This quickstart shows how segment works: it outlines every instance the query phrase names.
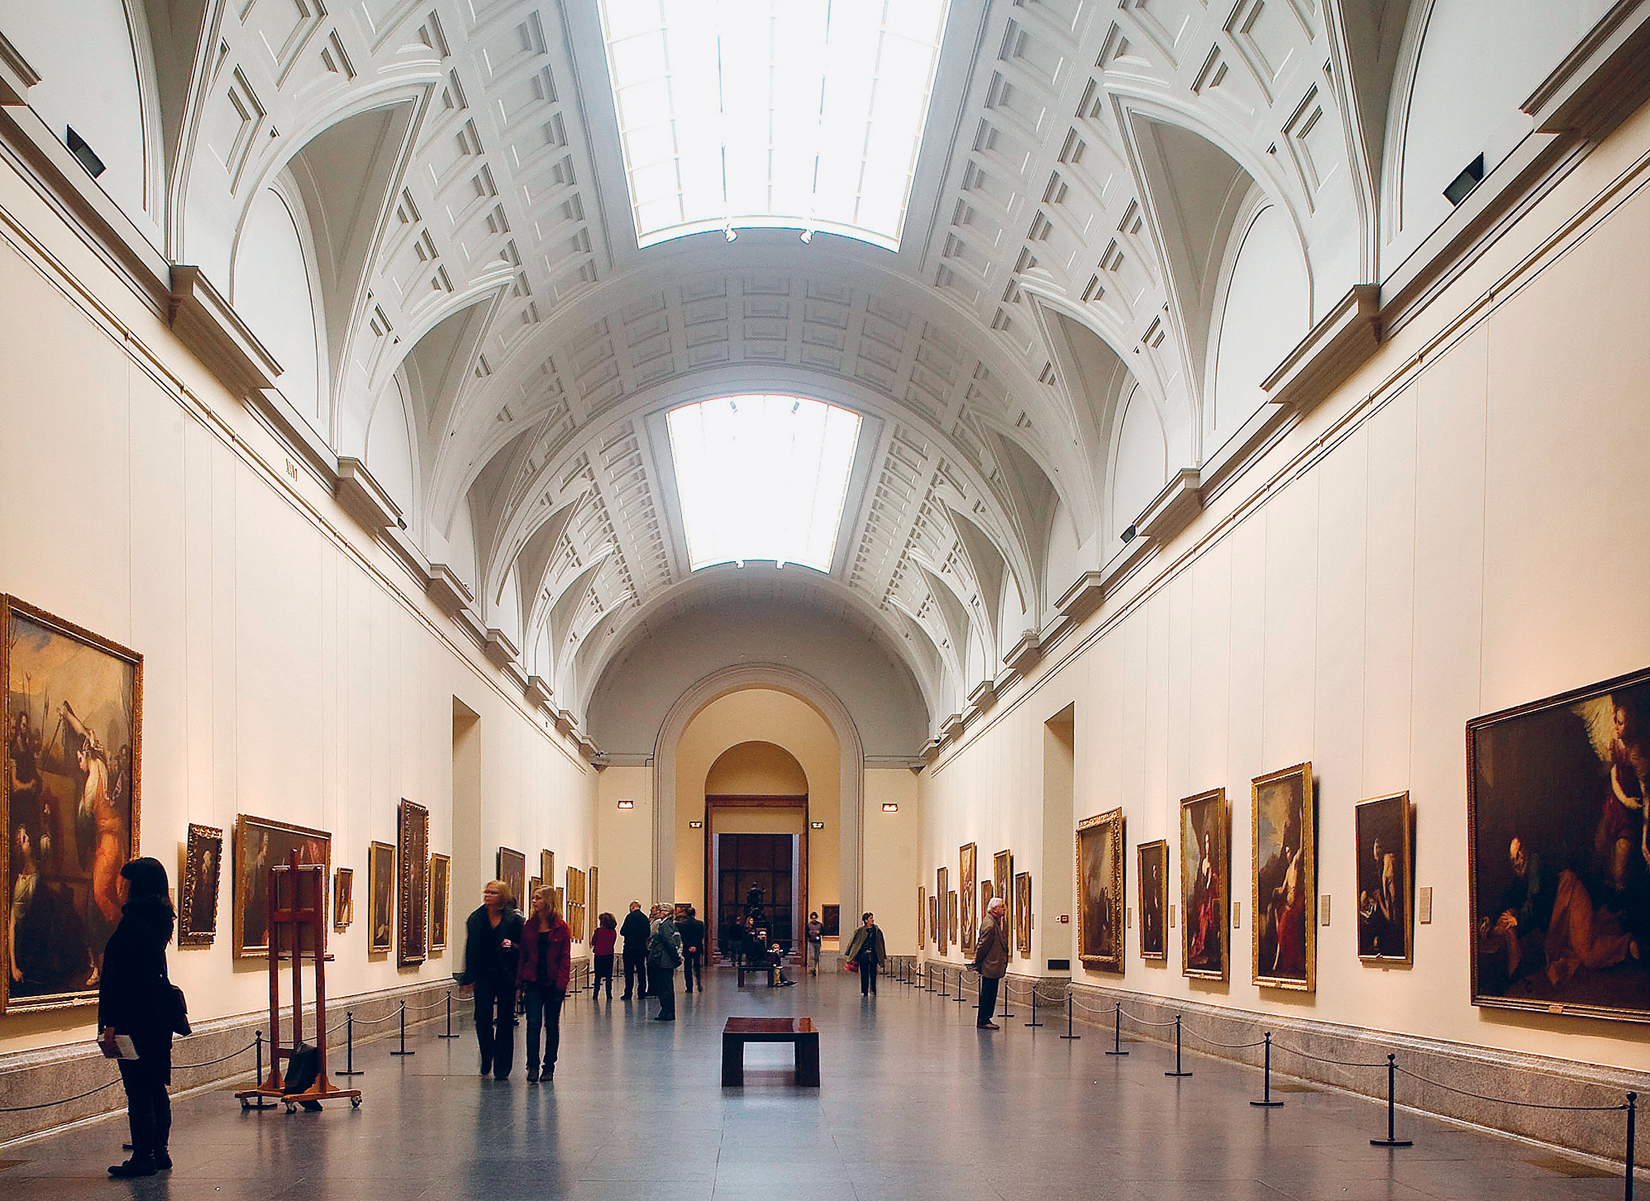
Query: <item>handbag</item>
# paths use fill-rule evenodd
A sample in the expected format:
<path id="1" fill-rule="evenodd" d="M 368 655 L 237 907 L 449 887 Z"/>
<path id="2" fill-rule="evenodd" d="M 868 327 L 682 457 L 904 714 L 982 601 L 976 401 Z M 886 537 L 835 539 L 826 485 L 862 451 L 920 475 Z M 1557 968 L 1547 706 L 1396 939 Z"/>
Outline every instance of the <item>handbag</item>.
<path id="1" fill-rule="evenodd" d="M 845 961 L 844 966 L 844 970 L 848 972 L 855 973 L 859 972 L 859 966 L 856 960 L 850 959 Z"/>
<path id="2" fill-rule="evenodd" d="M 193 1032 L 188 1017 L 186 997 L 181 988 L 171 983 L 163 967 L 162 981 L 164 986 L 162 1003 L 169 1030 L 179 1036 L 188 1036 Z"/>

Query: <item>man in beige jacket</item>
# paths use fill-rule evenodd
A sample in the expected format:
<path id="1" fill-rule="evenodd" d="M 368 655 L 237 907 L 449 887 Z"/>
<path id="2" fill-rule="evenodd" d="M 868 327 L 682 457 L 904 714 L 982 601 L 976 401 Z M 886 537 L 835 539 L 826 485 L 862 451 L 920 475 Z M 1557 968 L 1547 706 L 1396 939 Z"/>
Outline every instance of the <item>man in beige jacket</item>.
<path id="1" fill-rule="evenodd" d="M 1004 918 L 1006 906 L 1001 897 L 993 897 L 987 906 L 986 917 L 978 933 L 974 958 L 970 966 L 979 973 L 981 978 L 977 1024 L 980 1029 L 995 1030 L 1000 1028 L 993 1020 L 1000 982 L 1006 972 L 1010 956 L 1009 935 Z"/>

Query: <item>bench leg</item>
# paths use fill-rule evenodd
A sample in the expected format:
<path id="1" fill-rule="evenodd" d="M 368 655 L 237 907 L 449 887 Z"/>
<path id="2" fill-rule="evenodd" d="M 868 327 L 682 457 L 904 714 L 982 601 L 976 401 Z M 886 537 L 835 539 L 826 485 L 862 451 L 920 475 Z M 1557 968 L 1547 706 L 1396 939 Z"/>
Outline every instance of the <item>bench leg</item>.
<path id="1" fill-rule="evenodd" d="M 722 1068 L 722 1087 L 739 1087 L 743 1085 L 743 1062 L 744 1040 L 736 1035 L 724 1034 L 723 1039 Z"/>
<path id="2" fill-rule="evenodd" d="M 795 1084 L 801 1087 L 820 1087 L 819 1041 L 817 1035 L 799 1037 L 796 1043 L 795 1070 Z"/>

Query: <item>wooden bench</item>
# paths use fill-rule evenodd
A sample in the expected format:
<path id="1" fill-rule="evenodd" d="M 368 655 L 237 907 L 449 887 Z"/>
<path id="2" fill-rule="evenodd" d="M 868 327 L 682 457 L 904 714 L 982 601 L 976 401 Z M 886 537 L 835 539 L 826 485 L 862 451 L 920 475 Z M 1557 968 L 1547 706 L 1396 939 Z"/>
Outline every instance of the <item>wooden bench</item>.
<path id="1" fill-rule="evenodd" d="M 738 1087 L 744 1084 L 744 1047 L 747 1042 L 791 1042 L 795 1047 L 795 1082 L 798 1087 L 820 1087 L 819 1032 L 810 1017 L 728 1018 L 723 1032 L 722 1087 Z"/>

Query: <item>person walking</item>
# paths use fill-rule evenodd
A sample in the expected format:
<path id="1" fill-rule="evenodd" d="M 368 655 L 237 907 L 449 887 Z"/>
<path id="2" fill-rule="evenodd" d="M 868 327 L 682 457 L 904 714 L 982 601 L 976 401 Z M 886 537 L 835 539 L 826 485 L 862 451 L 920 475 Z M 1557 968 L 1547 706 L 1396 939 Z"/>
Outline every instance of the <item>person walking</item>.
<path id="1" fill-rule="evenodd" d="M 483 903 L 467 919 L 465 966 L 458 981 L 466 995 L 473 992 L 475 1003 L 475 1027 L 480 1057 L 480 1075 L 506 1081 L 513 1065 L 517 965 L 523 925 L 506 882 L 494 879 L 484 886 Z"/>
<path id="2" fill-rule="evenodd" d="M 683 916 L 676 921 L 676 929 L 681 938 L 682 945 L 684 992 L 693 993 L 696 983 L 701 993 L 703 989 L 701 965 L 704 957 L 707 932 L 705 924 L 697 918 L 695 906 L 688 905 Z"/>
<path id="3" fill-rule="evenodd" d="M 855 932 L 847 950 L 847 960 L 855 966 L 861 979 L 862 996 L 875 994 L 877 990 L 877 973 L 881 964 L 886 961 L 887 956 L 883 932 L 875 923 L 873 913 L 867 912 L 862 915 L 862 927 Z"/>
<path id="4" fill-rule="evenodd" d="M 823 926 L 817 912 L 811 912 L 805 928 L 806 962 L 810 976 L 817 976 L 821 955 Z"/>
<path id="5" fill-rule="evenodd" d="M 107 1057 L 119 1057 L 118 1038 L 129 1037 L 136 1059 L 119 1058 L 118 1068 L 127 1099 L 132 1155 L 128 1160 L 108 1168 L 109 1175 L 120 1178 L 152 1176 L 173 1166 L 168 1150 L 171 1113 L 168 1091 L 176 999 L 168 979 L 165 949 L 173 935 L 175 920 L 166 870 L 161 861 L 147 857 L 130 860 L 119 871 L 115 893 L 122 903 L 121 916 L 105 947 L 99 986 L 98 1009 L 99 1044 Z"/>
<path id="6" fill-rule="evenodd" d="M 977 1027 L 984 1030 L 996 1030 L 1000 1028 L 993 1020 L 1000 983 L 1006 972 L 1010 960 L 1009 937 L 1004 918 L 1006 910 L 1005 902 L 999 897 L 994 897 L 987 903 L 986 918 L 977 934 L 975 955 L 970 965 L 980 976 L 980 986 Z"/>
<path id="7" fill-rule="evenodd" d="M 559 1020 L 571 978 L 571 931 L 557 909 L 555 891 L 543 886 L 533 896 L 531 913 L 523 925 L 521 953 L 518 960 L 517 985 L 524 1002 L 527 1020 L 527 1082 L 553 1081 L 560 1040 Z M 542 1066 L 539 1058 L 541 1029 L 544 1037 Z"/>
<path id="8" fill-rule="evenodd" d="M 623 943 L 623 956 L 625 975 L 625 986 L 622 1000 L 630 1000 L 637 990 L 644 999 L 648 995 L 647 968 L 647 948 L 651 932 L 649 918 L 641 912 L 640 902 L 633 900 L 629 906 L 629 911 L 619 930 Z"/>
<path id="9" fill-rule="evenodd" d="M 682 940 L 676 928 L 670 907 L 657 905 L 653 911 L 653 920 L 647 949 L 647 972 L 653 987 L 653 994 L 660 1000 L 660 1010 L 654 1019 L 658 1021 L 675 1021 L 674 975 L 676 967 L 682 963 Z"/>
<path id="10" fill-rule="evenodd" d="M 596 997 L 604 979 L 606 983 L 606 997 L 610 1002 L 613 996 L 614 950 L 617 939 L 617 922 L 612 912 L 604 912 L 599 915 L 598 926 L 592 937 L 591 947 L 594 967 L 592 989 L 592 997 Z"/>

